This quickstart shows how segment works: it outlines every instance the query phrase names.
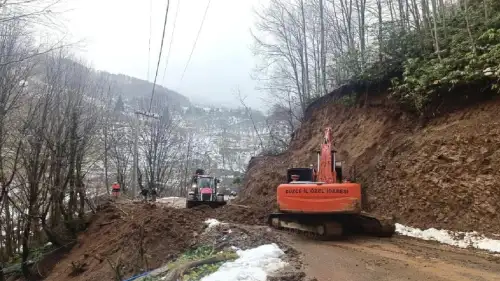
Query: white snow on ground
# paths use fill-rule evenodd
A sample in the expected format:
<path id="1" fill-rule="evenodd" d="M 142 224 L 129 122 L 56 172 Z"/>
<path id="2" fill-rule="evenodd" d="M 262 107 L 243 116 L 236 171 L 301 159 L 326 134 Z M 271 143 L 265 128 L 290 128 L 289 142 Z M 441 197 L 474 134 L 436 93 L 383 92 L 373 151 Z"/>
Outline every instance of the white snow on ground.
<path id="1" fill-rule="evenodd" d="M 396 232 L 403 235 L 417 238 L 425 240 L 431 240 L 450 245 L 456 246 L 462 248 L 473 247 L 478 249 L 485 250 L 492 252 L 500 252 L 500 240 L 496 240 L 488 238 L 476 232 L 454 232 L 446 230 L 440 230 L 433 228 L 423 230 L 399 224 L 396 224 Z"/>
<path id="2" fill-rule="evenodd" d="M 207 219 L 206 221 L 205 219 L 205 224 L 209 225 L 208 226 L 208 230 L 209 229 L 220 224 L 224 224 L 219 221 L 215 219 Z"/>
<path id="3" fill-rule="evenodd" d="M 159 198 L 156 200 L 162 200 L 169 201 L 179 199 L 185 199 L 182 197 L 162 197 L 164 198 Z"/>
<path id="4" fill-rule="evenodd" d="M 224 263 L 217 271 L 201 279 L 200 281 L 266 281 L 268 275 L 284 268 L 288 264 L 279 258 L 285 254 L 276 244 L 273 243 L 246 250 L 238 250 L 237 253 L 239 258 L 233 261 Z"/>
<path id="5" fill-rule="evenodd" d="M 185 208 L 186 200 L 185 198 L 181 197 L 165 197 L 161 198 L 157 198 L 156 201 L 158 203 L 167 205 L 174 208 Z"/>

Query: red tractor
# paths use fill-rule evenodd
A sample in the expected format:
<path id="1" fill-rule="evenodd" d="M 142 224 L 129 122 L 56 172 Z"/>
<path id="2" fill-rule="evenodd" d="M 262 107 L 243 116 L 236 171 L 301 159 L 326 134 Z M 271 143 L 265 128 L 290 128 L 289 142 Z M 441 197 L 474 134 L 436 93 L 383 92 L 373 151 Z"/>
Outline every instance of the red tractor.
<path id="1" fill-rule="evenodd" d="M 195 174 L 192 179 L 192 184 L 187 196 L 186 201 L 186 208 L 191 208 L 200 205 L 207 205 L 211 207 L 219 207 L 227 204 L 224 198 L 224 194 L 218 192 L 218 185 L 221 181 L 219 179 L 209 175 L 205 175 L 203 169 L 197 169 Z"/>

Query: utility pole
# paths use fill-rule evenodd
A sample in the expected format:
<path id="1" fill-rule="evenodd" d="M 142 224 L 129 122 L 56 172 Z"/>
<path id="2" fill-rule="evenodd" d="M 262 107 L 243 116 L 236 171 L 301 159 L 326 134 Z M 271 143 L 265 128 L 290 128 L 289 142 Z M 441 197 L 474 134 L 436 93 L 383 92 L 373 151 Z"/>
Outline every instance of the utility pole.
<path id="1" fill-rule="evenodd" d="M 158 115 L 153 113 L 142 111 L 135 111 L 134 113 L 137 119 L 136 119 L 134 131 L 134 145 L 133 160 L 132 183 L 132 196 L 133 200 L 137 195 L 138 187 L 138 168 L 139 170 L 138 161 L 139 163 L 138 154 L 138 136 L 139 126 L 141 123 L 140 116 L 145 116 L 143 117 L 150 118 L 159 119 Z"/>
<path id="2" fill-rule="evenodd" d="M 136 110 L 135 114 L 136 118 L 137 118 L 134 123 L 134 137 L 133 154 L 133 158 L 132 179 L 132 199 L 135 199 L 137 194 L 138 178 L 137 180 L 138 160 L 138 140 L 139 120 L 138 115 Z"/>

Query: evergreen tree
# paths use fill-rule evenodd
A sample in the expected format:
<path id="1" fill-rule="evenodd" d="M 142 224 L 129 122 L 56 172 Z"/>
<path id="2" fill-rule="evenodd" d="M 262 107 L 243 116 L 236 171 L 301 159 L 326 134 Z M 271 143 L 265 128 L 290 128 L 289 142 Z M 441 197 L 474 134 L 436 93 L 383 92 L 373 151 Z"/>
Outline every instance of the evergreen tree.
<path id="1" fill-rule="evenodd" d="M 117 101 L 115 105 L 115 112 L 123 112 L 124 110 L 124 103 L 121 96 L 119 96 Z"/>

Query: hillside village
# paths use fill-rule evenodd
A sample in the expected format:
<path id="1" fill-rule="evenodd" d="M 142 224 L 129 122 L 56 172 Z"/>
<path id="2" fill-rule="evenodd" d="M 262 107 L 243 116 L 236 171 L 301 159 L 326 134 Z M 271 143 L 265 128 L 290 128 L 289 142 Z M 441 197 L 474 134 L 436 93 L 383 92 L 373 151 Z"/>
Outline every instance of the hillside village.
<path id="1" fill-rule="evenodd" d="M 198 105 L 181 95 L 157 85 L 157 94 L 160 100 L 165 98 L 168 111 L 163 112 L 171 118 L 170 124 L 162 129 L 170 144 L 164 147 L 165 153 L 175 153 L 159 165 L 169 171 L 161 180 L 159 187 L 161 196 L 173 195 L 180 196 L 188 184 L 185 179 L 198 167 L 203 167 L 208 173 L 220 178 L 224 193 L 237 192 L 247 165 L 252 156 L 256 156 L 263 152 L 270 143 L 271 134 L 282 139 L 290 138 L 289 128 L 284 121 L 275 118 L 271 120 L 263 112 L 243 107 L 230 108 L 222 107 L 210 107 L 202 104 Z M 144 104 L 141 95 L 134 96 L 129 93 L 128 87 L 139 90 L 146 97 L 151 93 L 147 90 L 153 88 L 151 83 L 122 75 L 116 76 L 106 74 L 116 83 L 114 97 L 111 102 L 113 106 L 108 132 L 110 138 L 117 144 L 110 149 L 110 153 L 115 160 L 113 164 L 115 171 L 111 168 L 108 172 L 109 182 L 118 181 L 125 187 L 130 186 L 133 161 L 134 126 L 138 126 L 139 167 L 145 165 L 147 149 L 145 148 L 151 141 L 151 137 L 146 131 L 155 121 L 134 113 Z M 93 182 L 102 183 L 105 177 L 104 160 L 100 159 L 92 169 L 92 175 L 88 175 L 89 185 Z M 233 183 L 236 178 L 238 183 Z"/>

